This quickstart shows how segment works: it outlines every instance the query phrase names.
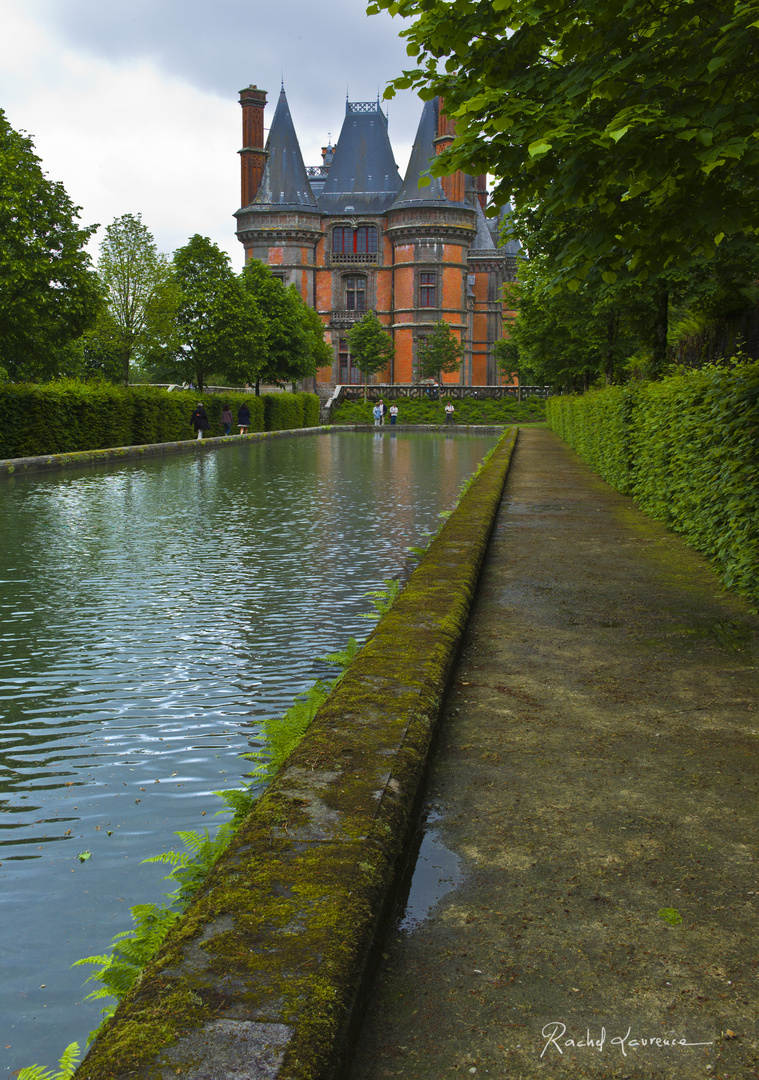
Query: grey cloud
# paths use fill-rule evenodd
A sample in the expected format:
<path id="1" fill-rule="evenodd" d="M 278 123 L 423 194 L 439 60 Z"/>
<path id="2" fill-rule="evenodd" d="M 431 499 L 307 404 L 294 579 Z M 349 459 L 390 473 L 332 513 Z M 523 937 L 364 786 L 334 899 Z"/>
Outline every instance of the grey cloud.
<path id="1" fill-rule="evenodd" d="M 111 61 L 147 57 L 166 72 L 178 76 L 203 89 L 234 100 L 240 88 L 252 83 L 269 90 L 269 101 L 275 100 L 283 76 L 300 139 L 304 140 L 304 126 L 322 141 L 329 129 L 335 138 L 341 125 L 346 88 L 352 100 L 373 100 L 389 80 L 409 63 L 403 42 L 398 36 L 403 23 L 385 16 L 366 17 L 364 0 L 332 0 L 328 5 L 312 0 L 215 0 L 132 0 L 119 5 L 96 0 L 47 0 L 47 17 L 60 35 L 74 46 Z M 418 101 L 407 96 L 390 104 L 392 143 L 411 142 L 422 109 Z"/>

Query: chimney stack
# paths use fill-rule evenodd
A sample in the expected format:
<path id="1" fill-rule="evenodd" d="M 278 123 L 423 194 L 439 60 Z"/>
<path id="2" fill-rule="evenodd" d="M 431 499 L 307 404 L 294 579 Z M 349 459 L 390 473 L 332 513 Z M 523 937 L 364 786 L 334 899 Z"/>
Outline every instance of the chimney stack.
<path id="1" fill-rule="evenodd" d="M 260 90 L 253 84 L 240 91 L 240 102 L 243 113 L 243 147 L 239 152 L 241 156 L 241 206 L 244 208 L 252 203 L 260 185 L 267 157 L 264 147 L 264 108 L 267 98 L 266 91 Z"/>

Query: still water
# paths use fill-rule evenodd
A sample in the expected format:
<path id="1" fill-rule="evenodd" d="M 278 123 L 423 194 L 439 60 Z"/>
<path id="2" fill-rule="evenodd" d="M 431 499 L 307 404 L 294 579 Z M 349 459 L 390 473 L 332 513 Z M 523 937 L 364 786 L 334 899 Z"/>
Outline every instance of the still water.
<path id="1" fill-rule="evenodd" d="M 87 969 L 69 967 L 79 957 L 108 951 L 113 934 L 131 928 L 130 905 L 161 899 L 166 867 L 140 860 L 176 846 L 175 830 L 212 827 L 220 803 L 212 791 L 238 785 L 251 764 L 239 758 L 259 733 L 262 719 L 285 710 L 296 693 L 334 669 L 318 660 L 372 627 L 362 616 L 372 608 L 364 593 L 407 568 L 407 548 L 438 527 L 438 513 L 453 506 L 459 487 L 495 441 L 495 437 L 445 433 L 342 433 L 235 445 L 220 451 L 4 482 L 0 492 L 0 1076 L 36 1061 L 50 1068 L 70 1040 L 81 1044 L 98 1021 L 102 1002 L 85 1002 Z"/>

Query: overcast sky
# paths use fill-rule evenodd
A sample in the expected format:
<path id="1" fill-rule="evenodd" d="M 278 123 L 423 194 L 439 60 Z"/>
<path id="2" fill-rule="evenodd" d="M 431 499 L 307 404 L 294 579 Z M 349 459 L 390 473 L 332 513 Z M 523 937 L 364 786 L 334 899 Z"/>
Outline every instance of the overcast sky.
<path id="1" fill-rule="evenodd" d="M 234 236 L 234 211 L 239 209 L 241 125 L 239 89 L 252 83 L 269 92 L 265 123 L 269 124 L 283 79 L 306 165 L 317 164 L 329 132 L 336 141 L 344 118 L 346 91 L 352 101 L 373 100 L 408 63 L 399 19 L 365 15 L 365 0 L 120 0 L 0 0 L 0 107 L 13 127 L 28 132 L 49 178 L 62 182 L 73 201 L 82 207 L 81 223 L 106 225 L 123 213 L 141 214 L 161 250 L 170 254 L 196 232 L 210 237 L 231 255 L 236 270 L 242 266 L 242 247 Z M 388 103 L 390 137 L 401 173 L 405 170 L 422 104 L 408 93 Z"/>

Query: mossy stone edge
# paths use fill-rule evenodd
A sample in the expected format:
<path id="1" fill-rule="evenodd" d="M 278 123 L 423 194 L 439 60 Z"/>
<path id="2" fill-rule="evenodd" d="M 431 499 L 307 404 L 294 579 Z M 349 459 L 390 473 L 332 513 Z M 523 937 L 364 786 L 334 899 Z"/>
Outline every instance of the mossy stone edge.
<path id="1" fill-rule="evenodd" d="M 309 435 L 332 430 L 327 426 L 250 433 L 242 436 L 236 435 L 213 437 L 200 440 L 196 438 L 180 441 L 89 450 L 32 457 L 15 458 L 0 460 L 0 477 L 22 475 L 33 473 L 64 470 L 89 465 L 100 465 L 113 461 L 120 462 L 139 459 L 144 457 L 213 450 L 226 446 L 237 444 L 242 440 L 257 440 L 284 437 Z"/>
<path id="2" fill-rule="evenodd" d="M 435 538 L 391 610 L 381 620 L 287 762 L 264 793 L 184 916 L 178 921 L 140 981 L 123 1000 L 75 1074 L 77 1080 L 167 1080 L 179 1075 L 188 1080 L 240 1076 L 241 1080 L 327 1080 L 340 1076 L 361 1009 L 360 1005 L 416 823 L 433 738 L 486 551 L 517 437 L 515 427 L 505 432 L 490 459 Z"/>

